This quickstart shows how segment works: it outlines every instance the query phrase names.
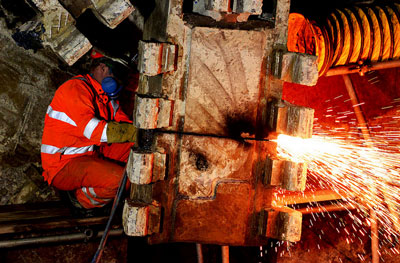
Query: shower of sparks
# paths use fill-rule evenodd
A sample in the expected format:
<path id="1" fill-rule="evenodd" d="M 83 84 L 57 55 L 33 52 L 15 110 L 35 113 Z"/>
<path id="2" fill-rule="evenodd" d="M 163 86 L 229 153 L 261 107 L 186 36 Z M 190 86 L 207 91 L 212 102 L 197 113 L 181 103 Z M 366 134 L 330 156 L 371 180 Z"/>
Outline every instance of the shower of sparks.
<path id="1" fill-rule="evenodd" d="M 368 215 L 370 210 L 375 209 L 380 227 L 380 234 L 386 237 L 390 242 L 397 241 L 400 231 L 400 220 L 399 216 L 400 200 L 400 147 L 389 143 L 393 140 L 398 139 L 400 132 L 389 132 L 376 133 L 378 140 L 366 145 L 362 140 L 351 139 L 338 136 L 332 136 L 314 131 L 313 138 L 305 139 L 283 135 L 279 135 L 277 142 L 279 155 L 284 158 L 296 162 L 308 163 L 309 176 L 317 181 L 320 188 L 331 189 L 341 195 L 343 199 L 359 210 L 365 217 L 360 219 L 354 215 L 354 221 L 360 225 L 364 223 L 371 224 L 371 220 Z M 347 243 L 355 240 L 347 239 Z M 395 250 L 391 252 L 398 254 Z"/>
<path id="2" fill-rule="evenodd" d="M 370 256 L 366 245 L 371 237 L 371 227 L 374 221 L 369 215 L 372 208 L 376 213 L 378 222 L 379 242 L 379 255 L 399 255 L 400 237 L 400 110 L 400 98 L 395 99 L 386 106 L 381 108 L 383 114 L 369 120 L 368 125 L 370 141 L 366 142 L 362 138 L 361 128 L 357 120 L 349 98 L 347 94 L 337 96 L 332 99 L 325 101 L 327 110 L 314 119 L 313 137 L 309 139 L 302 139 L 281 135 L 278 139 L 278 154 L 283 157 L 292 161 L 308 163 L 308 173 L 306 191 L 311 192 L 326 189 L 333 190 L 342 197 L 342 201 L 329 201 L 333 206 L 342 205 L 346 213 L 327 212 L 325 204 L 310 202 L 305 209 L 314 208 L 320 208 L 319 212 L 312 213 L 303 223 L 305 227 L 313 228 L 312 232 L 323 246 L 329 246 L 329 242 L 325 242 L 323 236 L 335 233 L 343 236 L 348 244 L 354 244 L 358 259 L 362 262 L 370 262 Z M 285 251 L 296 244 L 278 243 L 274 245 L 284 256 Z M 278 201 L 285 203 L 285 190 L 279 190 Z M 360 102 L 358 106 L 363 107 L 366 102 Z M 340 257 L 338 262 L 343 262 Z M 295 210 L 298 205 L 294 204 Z"/>

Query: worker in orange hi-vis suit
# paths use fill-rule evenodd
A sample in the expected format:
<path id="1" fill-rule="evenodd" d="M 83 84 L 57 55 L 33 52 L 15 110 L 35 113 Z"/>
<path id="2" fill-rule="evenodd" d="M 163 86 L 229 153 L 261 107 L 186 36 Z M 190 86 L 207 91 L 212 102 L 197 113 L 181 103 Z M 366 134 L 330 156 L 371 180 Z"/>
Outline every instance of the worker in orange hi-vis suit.
<path id="1" fill-rule="evenodd" d="M 78 202 L 83 208 L 88 209 L 104 206 L 113 199 L 124 171 L 124 164 L 128 158 L 130 150 L 136 140 L 137 130 L 128 117 L 121 109 L 116 98 L 122 88 L 114 77 L 114 72 L 117 63 L 107 57 L 101 57 L 93 60 L 90 74 L 77 76 L 67 81 L 58 88 L 51 103 L 48 107 L 45 119 L 41 150 L 42 164 L 44 170 L 43 175 L 46 181 L 59 190 L 73 192 Z"/>

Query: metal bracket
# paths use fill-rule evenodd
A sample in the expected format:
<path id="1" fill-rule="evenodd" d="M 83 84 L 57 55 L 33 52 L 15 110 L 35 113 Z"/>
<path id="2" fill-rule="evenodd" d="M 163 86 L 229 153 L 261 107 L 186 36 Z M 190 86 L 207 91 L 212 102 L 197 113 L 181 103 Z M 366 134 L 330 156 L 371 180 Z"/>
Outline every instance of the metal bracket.
<path id="1" fill-rule="evenodd" d="M 313 86 L 317 84 L 318 78 L 318 66 L 317 61 L 318 57 L 316 56 L 301 53 L 289 52 L 281 50 L 276 50 L 273 54 L 272 72 L 275 77 L 286 82 L 289 82 L 309 86 Z"/>
<path id="2" fill-rule="evenodd" d="M 122 221 L 125 234 L 129 236 L 145 236 L 150 235 L 154 233 L 158 233 L 160 230 L 161 208 L 158 204 L 153 204 L 135 203 L 129 200 L 125 200 L 123 211 Z"/>
<path id="3" fill-rule="evenodd" d="M 267 112 L 268 116 L 267 127 L 269 131 L 275 135 L 282 134 L 298 137 L 305 138 L 310 138 L 312 134 L 314 115 L 314 109 L 295 105 L 285 101 L 272 98 L 267 102 Z"/>
<path id="4" fill-rule="evenodd" d="M 165 176 L 166 154 L 155 152 L 146 153 L 140 152 L 131 151 L 128 159 L 127 166 L 127 174 L 129 179 L 131 183 L 136 184 L 149 184 L 156 181 L 163 180 Z"/>
<path id="5" fill-rule="evenodd" d="M 307 163 L 297 163 L 286 160 L 271 159 L 267 157 L 265 165 L 264 183 L 265 185 L 278 186 L 286 190 L 293 191 L 305 191 L 305 186 L 307 174 Z"/>
<path id="6" fill-rule="evenodd" d="M 149 129 L 162 128 L 171 126 L 172 120 L 171 114 L 173 111 L 173 101 L 160 98 L 151 98 L 141 97 L 137 95 L 135 97 L 134 121 L 134 125 L 139 128 L 144 129 Z"/>
<path id="7" fill-rule="evenodd" d="M 163 73 L 169 72 L 175 70 L 175 63 L 177 52 L 176 53 L 177 48 L 176 46 L 168 43 L 160 43 L 139 41 L 139 57 L 138 68 L 139 72 L 149 76 L 154 76 Z"/>
<path id="8" fill-rule="evenodd" d="M 282 240 L 293 242 L 297 242 L 301 239 L 302 219 L 302 213 L 293 209 L 286 207 L 273 207 L 273 208 L 261 210 L 259 215 L 259 219 L 258 234 L 264 236 L 277 239 Z"/>

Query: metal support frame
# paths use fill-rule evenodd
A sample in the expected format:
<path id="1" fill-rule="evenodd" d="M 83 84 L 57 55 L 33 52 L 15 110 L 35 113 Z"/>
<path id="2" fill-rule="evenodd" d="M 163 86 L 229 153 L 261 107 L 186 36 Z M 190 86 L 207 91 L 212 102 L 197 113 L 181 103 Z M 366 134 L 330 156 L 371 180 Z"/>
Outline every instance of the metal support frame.
<path id="1" fill-rule="evenodd" d="M 93 231 L 89 230 L 85 230 L 84 232 L 78 233 L 60 235 L 48 236 L 40 237 L 26 238 L 11 240 L 4 240 L 0 241 L 0 248 L 8 248 L 24 246 L 41 244 L 58 243 L 72 241 L 86 240 L 101 237 L 105 231 L 99 231 L 95 237 Z M 121 236 L 123 233 L 123 229 L 113 229 L 109 231 L 109 236 Z"/>
<path id="2" fill-rule="evenodd" d="M 204 261 L 203 259 L 202 244 L 198 243 L 196 243 L 197 260 L 197 263 L 203 263 Z"/>
<path id="3" fill-rule="evenodd" d="M 354 73 L 358 73 L 362 76 L 366 73 L 370 71 L 385 69 L 394 68 L 400 67 L 400 60 L 392 60 L 394 61 L 375 62 L 368 65 L 351 65 L 334 67 L 329 69 L 325 75 L 326 76 L 332 76 L 350 74 Z"/>
<path id="4" fill-rule="evenodd" d="M 229 263 L 229 246 L 223 246 L 221 247 L 222 255 L 222 263 Z"/>
<path id="5" fill-rule="evenodd" d="M 350 78 L 348 74 L 344 74 L 343 77 L 345 84 L 347 90 L 352 103 L 357 120 L 364 139 L 368 147 L 372 147 L 372 143 L 370 139 L 370 133 L 368 128 L 367 123 L 359 105 L 359 101 L 357 95 L 353 86 Z M 379 226 L 377 220 L 376 212 L 374 209 L 370 209 L 371 227 L 371 243 L 372 259 L 372 263 L 379 263 L 379 249 L 378 230 Z M 376 194 L 377 190 L 373 188 L 373 193 Z"/>

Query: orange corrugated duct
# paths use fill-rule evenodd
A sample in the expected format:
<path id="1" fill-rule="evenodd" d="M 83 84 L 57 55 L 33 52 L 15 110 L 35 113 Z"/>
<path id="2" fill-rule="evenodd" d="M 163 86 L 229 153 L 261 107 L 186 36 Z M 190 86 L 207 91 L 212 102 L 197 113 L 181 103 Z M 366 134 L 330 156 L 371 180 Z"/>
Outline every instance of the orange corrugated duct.
<path id="1" fill-rule="evenodd" d="M 334 10 L 327 18 L 323 24 L 318 24 L 305 18 L 303 15 L 295 13 L 290 14 L 289 21 L 289 30 L 287 47 L 289 51 L 305 53 L 318 56 L 318 68 L 320 76 L 325 74 L 330 67 L 369 62 L 376 62 L 392 60 L 400 58 L 400 4 L 394 3 L 390 5 L 374 6 L 352 7 Z"/>

